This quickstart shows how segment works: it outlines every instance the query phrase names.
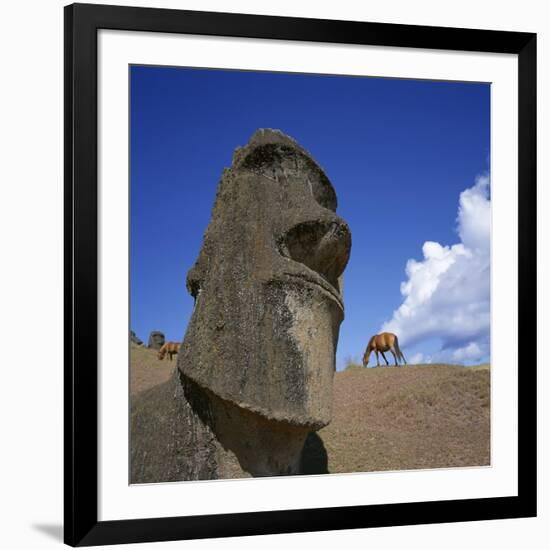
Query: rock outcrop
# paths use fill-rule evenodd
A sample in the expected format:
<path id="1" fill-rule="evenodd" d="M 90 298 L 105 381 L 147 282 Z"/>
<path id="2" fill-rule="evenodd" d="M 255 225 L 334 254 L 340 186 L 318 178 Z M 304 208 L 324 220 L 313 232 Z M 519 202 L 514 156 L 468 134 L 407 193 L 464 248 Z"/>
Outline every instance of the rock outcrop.
<path id="1" fill-rule="evenodd" d="M 136 345 L 140 346 L 144 345 L 143 344 L 142 340 L 138 337 L 134 331 L 130 331 L 130 342 Z"/>
<path id="2" fill-rule="evenodd" d="M 301 146 L 278 130 L 258 130 L 245 147 L 236 150 L 231 167 L 223 172 L 212 214 L 197 261 L 188 274 L 187 287 L 196 302 L 178 358 L 177 369 L 170 382 L 145 394 L 132 412 L 132 482 L 144 482 L 313 473 L 304 464 L 304 449 L 315 448 L 312 433 L 330 423 L 332 408 L 332 386 L 339 327 L 343 318 L 342 275 L 350 254 L 351 234 L 347 224 L 335 214 L 337 203 L 335 191 L 321 168 Z M 163 426 L 154 428 L 150 420 L 155 413 Z M 149 431 L 157 438 L 156 442 L 146 435 Z"/>

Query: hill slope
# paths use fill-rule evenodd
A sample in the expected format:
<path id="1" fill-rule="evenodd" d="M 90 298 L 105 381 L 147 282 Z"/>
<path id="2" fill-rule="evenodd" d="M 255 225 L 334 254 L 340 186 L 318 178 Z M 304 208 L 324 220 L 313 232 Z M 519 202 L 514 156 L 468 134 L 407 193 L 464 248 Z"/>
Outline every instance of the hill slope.
<path id="1" fill-rule="evenodd" d="M 333 414 L 333 421 L 318 433 L 327 452 L 329 472 L 357 472 L 486 465 L 490 464 L 490 372 L 488 368 L 469 368 L 447 365 L 423 365 L 399 368 L 389 367 L 368 369 L 352 368 L 335 374 Z M 175 361 L 158 361 L 156 351 L 132 346 L 130 387 L 132 397 L 167 380 L 175 367 Z"/>
<path id="2" fill-rule="evenodd" d="M 333 421 L 318 433 L 327 448 L 329 472 L 373 471 L 484 465 L 490 464 L 490 373 L 488 369 L 472 370 L 466 367 L 443 365 L 428 365 L 424 366 L 390 367 L 369 369 L 355 368 L 335 375 Z"/>

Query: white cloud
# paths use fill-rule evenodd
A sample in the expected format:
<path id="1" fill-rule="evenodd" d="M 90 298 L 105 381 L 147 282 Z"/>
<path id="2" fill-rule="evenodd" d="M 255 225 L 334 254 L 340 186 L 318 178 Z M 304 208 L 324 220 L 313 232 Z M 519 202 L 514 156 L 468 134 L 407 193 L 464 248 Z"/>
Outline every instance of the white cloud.
<path id="1" fill-rule="evenodd" d="M 469 344 L 461 348 L 454 350 L 452 354 L 452 358 L 456 361 L 461 362 L 472 360 L 480 358 L 483 353 L 479 345 L 475 342 L 470 342 Z"/>
<path id="2" fill-rule="evenodd" d="M 411 357 L 409 359 L 409 363 L 412 364 L 419 364 L 424 363 L 426 362 L 425 357 L 423 353 L 416 353 Z"/>
<path id="3" fill-rule="evenodd" d="M 404 299 L 399 308 L 394 311 L 392 319 L 384 324 L 381 330 L 398 334 L 401 346 L 413 346 L 429 339 L 438 339 L 441 343 L 441 349 L 430 357 L 431 361 L 475 362 L 487 357 L 489 353 L 490 321 L 490 212 L 489 177 L 485 175 L 477 177 L 475 185 L 460 193 L 457 221 L 457 232 L 461 242 L 446 247 L 434 241 L 426 241 L 422 248 L 423 260 L 408 259 L 406 266 L 407 280 L 401 284 L 401 293 Z"/>
<path id="4" fill-rule="evenodd" d="M 457 221 L 458 223 L 458 232 L 464 246 L 472 250 L 476 250 L 485 251 L 488 255 L 490 246 L 490 201 L 488 196 L 489 192 L 489 177 L 485 175 L 477 178 L 474 186 L 462 192 L 460 196 L 459 209 Z"/>

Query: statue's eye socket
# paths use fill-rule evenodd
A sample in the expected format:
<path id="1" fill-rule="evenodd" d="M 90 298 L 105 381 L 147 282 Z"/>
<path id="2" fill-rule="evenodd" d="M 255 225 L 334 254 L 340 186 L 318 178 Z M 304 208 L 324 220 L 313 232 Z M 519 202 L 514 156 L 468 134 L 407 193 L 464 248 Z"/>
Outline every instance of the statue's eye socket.
<path id="1" fill-rule="evenodd" d="M 337 201 L 336 194 L 328 178 L 314 160 L 295 148 L 285 145 L 269 143 L 255 148 L 241 161 L 241 168 L 262 174 L 272 179 L 277 179 L 276 175 L 278 171 L 288 174 L 307 178 L 313 197 L 323 207 L 335 212 L 337 207 Z"/>
<path id="2" fill-rule="evenodd" d="M 314 198 L 321 206 L 335 212 L 337 207 L 336 195 L 332 186 L 326 177 L 327 176 L 320 177 L 316 175 L 314 177 L 309 179 L 310 187 Z"/>

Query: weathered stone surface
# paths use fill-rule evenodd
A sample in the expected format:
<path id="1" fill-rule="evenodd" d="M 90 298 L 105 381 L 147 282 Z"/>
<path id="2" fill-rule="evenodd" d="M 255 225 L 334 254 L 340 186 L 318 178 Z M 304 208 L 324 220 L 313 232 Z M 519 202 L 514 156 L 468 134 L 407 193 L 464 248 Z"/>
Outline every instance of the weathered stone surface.
<path id="1" fill-rule="evenodd" d="M 168 382 L 152 388 L 132 400 L 131 415 L 131 483 L 150 483 L 183 480 L 218 479 L 218 470 L 216 458 L 218 447 L 210 426 L 207 400 L 197 391 L 197 398 L 193 397 L 190 385 L 175 368 L 173 376 Z M 235 474 L 240 473 L 237 468 Z"/>
<path id="2" fill-rule="evenodd" d="M 176 369 L 170 381 L 146 391 L 132 400 L 131 419 L 131 483 L 154 483 L 170 481 L 242 478 L 254 476 L 327 473 L 327 454 L 321 439 L 313 432 L 303 435 L 301 431 L 281 423 L 278 429 L 257 415 L 244 412 L 199 388 Z"/>
<path id="3" fill-rule="evenodd" d="M 143 344 L 142 340 L 138 337 L 134 331 L 130 331 L 130 342 L 136 345 L 140 346 L 144 345 Z"/>
<path id="4" fill-rule="evenodd" d="M 160 349 L 165 342 L 165 337 L 163 333 L 159 331 L 152 331 L 149 336 L 148 345 L 149 348 L 156 349 Z"/>
<path id="5" fill-rule="evenodd" d="M 336 215 L 336 193 L 323 171 L 301 146 L 277 130 L 258 130 L 246 146 L 235 151 L 232 167 L 224 171 L 198 260 L 188 274 L 187 286 L 196 304 L 178 358 L 178 370 L 163 391 L 165 397 L 156 399 L 163 408 L 167 435 L 163 466 L 153 467 L 154 445 L 144 437 L 139 408 L 134 414 L 132 441 L 132 478 L 134 482 L 293 474 L 326 468 L 326 460 L 318 459 L 324 449 L 311 434 L 327 424 L 331 418 L 333 378 L 339 327 L 344 315 L 340 279 L 349 257 L 352 236 L 346 223 Z M 150 395 L 139 407 L 150 407 L 156 393 L 152 390 Z"/>

